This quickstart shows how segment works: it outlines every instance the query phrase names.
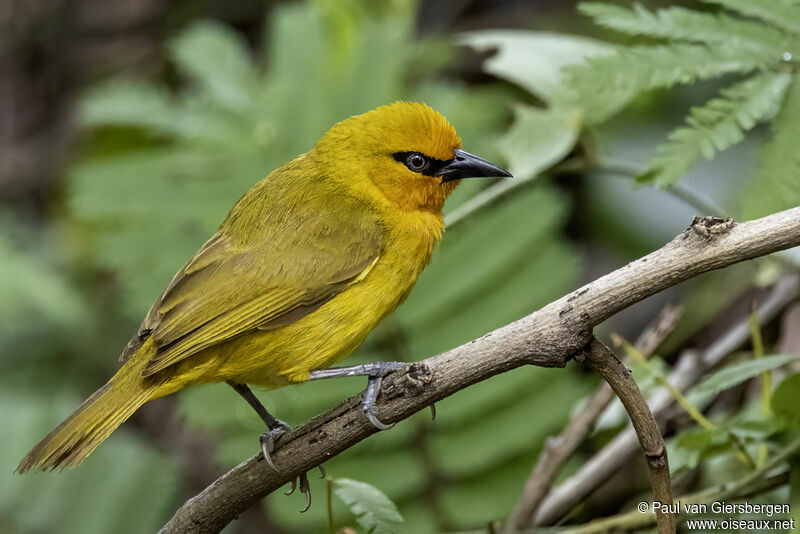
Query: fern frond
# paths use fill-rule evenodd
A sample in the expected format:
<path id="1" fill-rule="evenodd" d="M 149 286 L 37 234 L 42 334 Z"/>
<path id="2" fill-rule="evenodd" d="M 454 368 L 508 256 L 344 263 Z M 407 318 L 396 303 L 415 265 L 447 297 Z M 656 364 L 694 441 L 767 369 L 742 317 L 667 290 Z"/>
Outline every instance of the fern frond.
<path id="1" fill-rule="evenodd" d="M 592 2 L 579 4 L 580 12 L 593 18 L 596 23 L 605 27 L 635 36 L 643 36 L 715 45 L 727 43 L 733 39 L 738 39 L 745 45 L 768 52 L 785 51 L 787 44 L 791 40 L 783 31 L 756 21 L 739 19 L 723 13 L 715 14 L 696 11 L 678 7 L 667 8 L 652 12 L 640 4 L 635 4 L 630 8 L 609 4 Z M 794 48 L 800 47 L 800 43 L 795 43 Z"/>
<path id="2" fill-rule="evenodd" d="M 565 68 L 567 83 L 576 94 L 580 105 L 585 111 L 587 124 L 601 122 L 619 111 L 635 97 L 648 90 L 682 84 L 688 84 L 700 79 L 708 79 L 731 73 L 747 73 L 779 63 L 781 59 L 781 51 L 771 51 L 755 50 L 739 41 L 731 40 L 723 47 L 710 47 L 705 45 L 680 43 L 656 46 L 638 46 L 618 49 L 616 54 L 588 58 L 585 63 Z"/>
<path id="3" fill-rule="evenodd" d="M 701 0 L 706 3 L 719 5 L 731 11 L 750 17 L 758 18 L 775 26 L 791 32 L 800 35 L 800 3 L 796 0 Z"/>
<path id="4" fill-rule="evenodd" d="M 790 82 L 791 76 L 786 73 L 770 73 L 764 72 L 721 91 L 721 96 L 711 100 L 703 107 L 693 108 L 686 121 L 687 125 L 673 131 L 665 144 L 661 145 L 650 163 L 648 171 L 640 177 L 641 181 L 652 182 L 661 187 L 669 186 L 685 175 L 701 156 L 711 160 L 716 153 L 742 141 L 746 132 L 775 113 Z"/>
<path id="5" fill-rule="evenodd" d="M 762 147 L 754 177 L 743 197 L 742 211 L 746 219 L 755 218 L 800 205 L 800 152 L 797 147 L 800 136 L 800 74 L 794 74 L 791 85 L 780 111 L 772 122 L 772 138 Z"/>

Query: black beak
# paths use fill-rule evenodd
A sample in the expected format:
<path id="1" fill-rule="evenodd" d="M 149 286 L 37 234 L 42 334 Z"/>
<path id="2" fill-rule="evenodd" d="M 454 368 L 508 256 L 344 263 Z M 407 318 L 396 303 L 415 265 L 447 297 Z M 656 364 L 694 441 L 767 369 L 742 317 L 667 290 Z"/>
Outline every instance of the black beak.
<path id="1" fill-rule="evenodd" d="M 439 168 L 435 175 L 442 177 L 442 183 L 458 179 L 477 177 L 513 177 L 510 173 L 503 169 L 481 158 L 459 149 L 455 149 L 454 153 L 455 157 L 451 160 L 447 161 L 443 166 Z"/>

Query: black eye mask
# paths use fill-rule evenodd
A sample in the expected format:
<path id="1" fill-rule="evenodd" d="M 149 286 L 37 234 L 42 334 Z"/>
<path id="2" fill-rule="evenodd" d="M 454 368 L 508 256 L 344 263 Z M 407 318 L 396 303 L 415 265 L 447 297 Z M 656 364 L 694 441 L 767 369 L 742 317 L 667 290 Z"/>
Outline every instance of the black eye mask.
<path id="1" fill-rule="evenodd" d="M 442 177 L 442 183 L 452 180 L 475 177 L 513 177 L 507 171 L 479 157 L 459 149 L 454 149 L 454 159 L 445 161 L 436 159 L 419 152 L 397 152 L 393 154 L 394 159 L 402 163 L 410 170 L 431 177 Z"/>

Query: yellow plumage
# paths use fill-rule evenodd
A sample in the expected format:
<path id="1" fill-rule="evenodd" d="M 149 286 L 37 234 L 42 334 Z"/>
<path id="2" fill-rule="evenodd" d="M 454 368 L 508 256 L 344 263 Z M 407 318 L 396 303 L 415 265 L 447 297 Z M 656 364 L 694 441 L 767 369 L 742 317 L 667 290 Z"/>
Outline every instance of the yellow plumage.
<path id="1" fill-rule="evenodd" d="M 116 375 L 43 440 L 20 463 L 18 471 L 77 465 L 143 403 L 198 383 L 226 381 L 272 387 L 306 380 L 312 370 L 328 367 L 353 351 L 372 328 L 407 297 L 443 232 L 442 205 L 457 183 L 412 170 L 398 154 L 421 153 L 432 163 L 452 161 L 461 141 L 444 117 L 423 104 L 397 103 L 348 119 L 332 127 L 312 150 L 274 171 L 240 199 L 215 234 L 177 274 L 153 306 L 121 356 L 125 362 Z"/>

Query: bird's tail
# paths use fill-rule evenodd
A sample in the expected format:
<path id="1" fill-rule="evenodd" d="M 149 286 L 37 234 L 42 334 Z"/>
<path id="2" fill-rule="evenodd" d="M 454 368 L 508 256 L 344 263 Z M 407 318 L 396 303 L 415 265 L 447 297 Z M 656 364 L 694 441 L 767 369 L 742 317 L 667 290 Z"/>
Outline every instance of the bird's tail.
<path id="1" fill-rule="evenodd" d="M 77 466 L 121 424 L 131 416 L 142 404 L 155 397 L 155 388 L 145 386 L 141 376 L 142 363 L 147 359 L 133 356 L 117 373 L 114 377 L 82 403 L 80 407 L 30 450 L 17 467 L 16 472 L 23 473 L 31 469 L 47 470 Z"/>

